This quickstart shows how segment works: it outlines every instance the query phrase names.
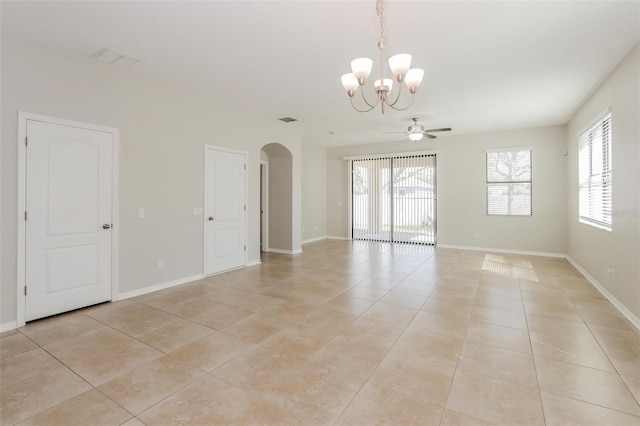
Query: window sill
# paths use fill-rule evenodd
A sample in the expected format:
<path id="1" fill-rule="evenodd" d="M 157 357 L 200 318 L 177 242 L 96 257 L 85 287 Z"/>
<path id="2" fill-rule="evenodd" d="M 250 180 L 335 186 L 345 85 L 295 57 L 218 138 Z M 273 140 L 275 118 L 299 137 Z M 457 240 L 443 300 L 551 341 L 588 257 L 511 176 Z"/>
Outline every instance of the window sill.
<path id="1" fill-rule="evenodd" d="M 600 229 L 605 231 L 612 232 L 612 227 L 592 222 L 592 221 L 587 220 L 580 218 L 579 219 L 579 223 L 580 223 Z"/>

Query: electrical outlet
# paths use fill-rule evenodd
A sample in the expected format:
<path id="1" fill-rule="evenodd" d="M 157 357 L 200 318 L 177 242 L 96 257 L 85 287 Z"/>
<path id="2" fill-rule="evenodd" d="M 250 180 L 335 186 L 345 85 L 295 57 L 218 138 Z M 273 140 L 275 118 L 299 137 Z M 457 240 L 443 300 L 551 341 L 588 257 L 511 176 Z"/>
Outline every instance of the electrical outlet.
<path id="1" fill-rule="evenodd" d="M 145 217 L 145 210 L 143 208 L 139 208 L 137 214 L 138 218 L 141 219 Z"/>
<path id="2" fill-rule="evenodd" d="M 480 238 L 480 234 L 478 233 L 474 233 L 474 237 L 475 239 L 479 239 Z"/>
<path id="3" fill-rule="evenodd" d="M 163 269 L 164 267 L 164 260 L 162 259 L 158 259 L 157 262 L 157 268 L 159 269 Z"/>

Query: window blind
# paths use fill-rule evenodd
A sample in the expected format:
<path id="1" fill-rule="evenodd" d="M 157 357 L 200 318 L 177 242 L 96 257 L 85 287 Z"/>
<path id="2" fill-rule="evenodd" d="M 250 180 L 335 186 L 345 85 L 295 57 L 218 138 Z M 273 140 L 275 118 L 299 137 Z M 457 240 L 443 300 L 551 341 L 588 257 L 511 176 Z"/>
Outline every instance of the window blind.
<path id="1" fill-rule="evenodd" d="M 612 222 L 612 176 L 611 153 L 611 114 L 609 113 L 597 122 L 580 136 L 579 143 L 579 221 L 609 230 L 611 230 Z"/>
<path id="2" fill-rule="evenodd" d="M 351 190 L 352 206 L 352 239 L 423 244 L 436 244 L 436 155 L 407 155 L 405 156 L 391 156 L 387 158 L 356 159 L 352 160 L 352 186 Z"/>
<path id="3" fill-rule="evenodd" d="M 514 149 L 492 150 L 486 152 L 486 211 L 488 215 L 507 215 L 528 216 L 532 215 L 532 151 L 528 148 L 518 148 Z"/>

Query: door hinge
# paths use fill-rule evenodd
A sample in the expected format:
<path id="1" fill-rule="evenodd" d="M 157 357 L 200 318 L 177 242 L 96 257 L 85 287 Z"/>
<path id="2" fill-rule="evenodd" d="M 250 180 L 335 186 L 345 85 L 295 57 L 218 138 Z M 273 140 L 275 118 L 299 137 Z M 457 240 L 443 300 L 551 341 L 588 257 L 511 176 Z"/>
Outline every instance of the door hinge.
<path id="1" fill-rule="evenodd" d="M 25 136 L 25 146 L 28 146 L 28 137 Z"/>
<path id="2" fill-rule="evenodd" d="M 246 211 L 247 210 L 246 205 L 245 203 L 244 207 L 244 211 Z"/>
<path id="3" fill-rule="evenodd" d="M 244 251 L 246 251 L 246 245 L 244 245 Z"/>
<path id="4" fill-rule="evenodd" d="M 245 163 L 244 166 L 244 170 L 248 169 L 247 168 Z"/>
<path id="5" fill-rule="evenodd" d="M 25 211 L 24 216 L 24 220 L 27 221 L 27 211 Z"/>
<path id="6" fill-rule="evenodd" d="M 26 297 L 27 293 L 27 286 L 25 286 L 24 289 L 24 294 Z"/>

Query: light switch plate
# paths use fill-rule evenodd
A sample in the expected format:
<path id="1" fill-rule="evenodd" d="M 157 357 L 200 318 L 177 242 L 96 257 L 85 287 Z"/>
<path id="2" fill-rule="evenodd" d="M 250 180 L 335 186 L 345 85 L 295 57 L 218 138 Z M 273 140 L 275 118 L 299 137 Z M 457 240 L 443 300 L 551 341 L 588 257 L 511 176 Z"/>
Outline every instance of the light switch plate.
<path id="1" fill-rule="evenodd" d="M 138 218 L 141 219 L 145 217 L 145 210 L 143 208 L 139 208 L 137 214 L 138 214 Z"/>

